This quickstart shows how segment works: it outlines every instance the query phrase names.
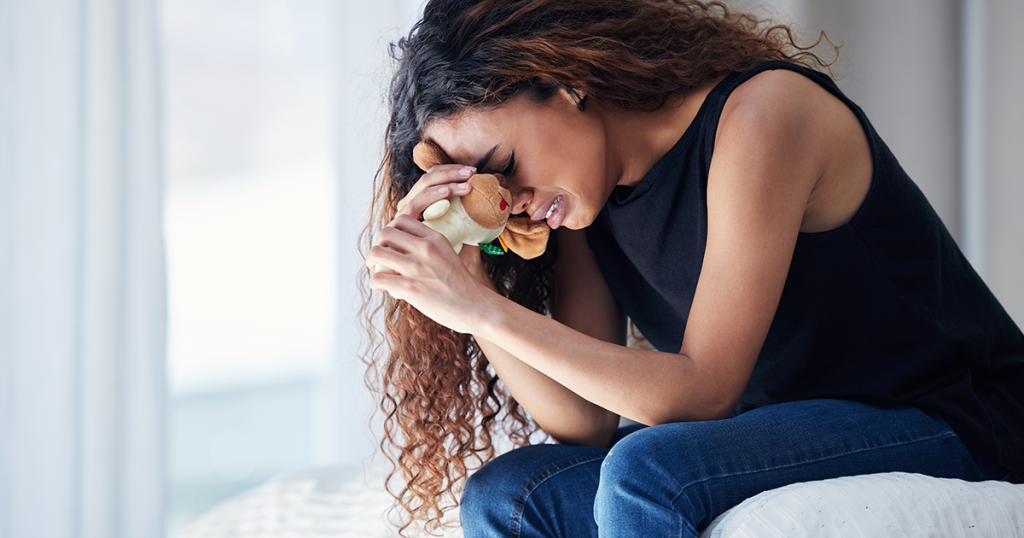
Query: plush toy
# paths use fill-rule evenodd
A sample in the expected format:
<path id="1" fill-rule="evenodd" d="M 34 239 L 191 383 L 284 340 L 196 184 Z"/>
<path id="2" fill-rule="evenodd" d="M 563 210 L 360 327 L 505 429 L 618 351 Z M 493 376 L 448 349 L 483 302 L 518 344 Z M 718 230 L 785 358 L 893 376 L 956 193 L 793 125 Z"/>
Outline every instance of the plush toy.
<path id="1" fill-rule="evenodd" d="M 463 197 L 453 196 L 430 205 L 422 214 L 424 224 L 445 236 L 456 252 L 460 252 L 464 244 L 478 246 L 487 253 L 501 255 L 508 249 L 525 259 L 533 259 L 545 252 L 550 230 L 546 223 L 532 221 L 527 217 L 511 217 L 511 195 L 501 175 L 477 174 L 466 180 L 472 187 L 471 192 Z M 452 163 L 437 143 L 422 140 L 414 149 L 414 161 L 419 168 L 425 171 L 436 165 Z M 394 272 L 379 264 L 375 268 L 377 272 Z M 498 238 L 499 245 L 491 244 Z"/>

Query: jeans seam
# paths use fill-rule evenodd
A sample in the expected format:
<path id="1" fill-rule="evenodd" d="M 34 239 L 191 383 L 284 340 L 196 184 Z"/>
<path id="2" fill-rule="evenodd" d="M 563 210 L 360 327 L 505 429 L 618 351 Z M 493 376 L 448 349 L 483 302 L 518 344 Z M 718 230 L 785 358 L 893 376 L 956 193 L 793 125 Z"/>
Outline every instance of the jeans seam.
<path id="1" fill-rule="evenodd" d="M 530 478 L 515 498 L 510 531 L 511 538 L 518 538 L 520 535 L 522 519 L 529 496 L 549 479 L 566 470 L 595 461 L 603 459 L 605 454 L 589 456 L 579 456 L 557 462 L 545 468 Z"/>
<path id="2" fill-rule="evenodd" d="M 717 475 L 701 480 L 692 481 L 685 486 L 681 487 L 679 492 L 670 502 L 673 507 L 675 507 L 679 499 L 687 489 L 701 483 L 713 480 L 727 478 L 739 475 L 751 475 L 783 469 L 792 468 L 814 463 L 818 463 L 874 450 L 897 447 L 898 446 L 907 446 L 923 442 L 932 441 L 949 437 L 957 437 L 956 432 L 944 432 L 944 433 L 931 437 L 917 439 L 909 442 L 896 443 L 892 443 L 880 446 L 859 449 L 827 457 L 767 468 L 762 468 L 755 471 L 747 472 L 739 472 Z"/>

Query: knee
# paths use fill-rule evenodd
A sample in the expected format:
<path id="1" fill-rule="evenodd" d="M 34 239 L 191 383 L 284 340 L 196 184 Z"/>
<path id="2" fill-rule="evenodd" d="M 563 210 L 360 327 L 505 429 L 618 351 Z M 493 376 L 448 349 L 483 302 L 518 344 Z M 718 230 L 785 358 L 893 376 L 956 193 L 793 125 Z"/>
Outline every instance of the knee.
<path id="1" fill-rule="evenodd" d="M 629 488 L 640 487 L 645 484 L 651 487 L 676 482 L 679 478 L 677 474 L 681 469 L 686 469 L 692 467 L 685 460 L 693 453 L 685 428 L 679 428 L 677 424 L 663 426 L 649 427 L 627 436 L 613 446 L 602 464 L 600 482 L 602 489 L 606 484 L 610 488 Z"/>
<path id="2" fill-rule="evenodd" d="M 522 462 L 521 451 L 527 451 L 534 447 L 524 447 L 500 456 L 486 464 L 470 476 L 463 489 L 460 506 L 460 517 L 465 536 L 506 536 L 508 531 L 501 528 L 507 525 L 514 508 L 515 498 L 524 484 L 514 478 L 520 474 L 518 469 Z"/>
<path id="3" fill-rule="evenodd" d="M 632 520 L 642 514 L 649 514 L 654 511 L 672 509 L 684 484 L 694 479 L 693 472 L 699 468 L 692 446 L 694 442 L 687 434 L 685 428 L 676 427 L 668 431 L 660 425 L 633 433 L 617 443 L 611 450 L 602 464 L 599 485 L 595 502 L 595 517 L 600 525 L 613 526 L 612 522 L 624 518 Z"/>
<path id="4" fill-rule="evenodd" d="M 464 537 L 471 538 L 522 536 L 576 536 L 582 529 L 594 527 L 592 504 L 598 480 L 598 466 L 608 449 L 592 447 L 570 447 L 558 445 L 537 445 L 520 448 L 501 456 L 488 463 L 470 477 L 463 491 L 461 513 Z"/>
<path id="5" fill-rule="evenodd" d="M 522 499 L 523 489 L 537 471 L 538 462 L 544 461 L 547 452 L 551 451 L 552 445 L 533 445 L 519 448 L 500 456 L 489 462 L 471 475 L 464 486 L 460 506 L 460 517 L 466 538 L 474 537 L 509 536 L 512 517 Z"/>

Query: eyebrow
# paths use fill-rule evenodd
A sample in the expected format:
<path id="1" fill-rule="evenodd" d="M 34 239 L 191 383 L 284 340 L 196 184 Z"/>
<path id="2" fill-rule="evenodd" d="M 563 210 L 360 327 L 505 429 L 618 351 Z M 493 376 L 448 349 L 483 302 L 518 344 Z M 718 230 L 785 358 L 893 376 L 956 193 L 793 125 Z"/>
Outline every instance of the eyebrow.
<path id="1" fill-rule="evenodd" d="M 485 154 L 483 158 L 479 160 L 475 167 L 479 170 L 483 170 L 490 161 L 492 157 L 498 148 L 496 144 L 489 152 Z"/>

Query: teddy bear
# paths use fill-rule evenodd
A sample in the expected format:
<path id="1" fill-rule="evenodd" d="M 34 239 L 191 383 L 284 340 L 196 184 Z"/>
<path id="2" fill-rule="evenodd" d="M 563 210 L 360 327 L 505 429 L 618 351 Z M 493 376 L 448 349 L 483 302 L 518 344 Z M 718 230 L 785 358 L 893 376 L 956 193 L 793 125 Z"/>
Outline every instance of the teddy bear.
<path id="1" fill-rule="evenodd" d="M 532 221 L 527 217 L 511 217 L 511 195 L 505 184 L 504 177 L 499 174 L 475 174 L 466 181 L 472 186 L 471 192 L 463 197 L 453 196 L 432 204 L 422 213 L 423 223 L 444 236 L 458 254 L 465 244 L 477 246 L 489 254 L 502 255 L 509 249 L 524 259 L 532 259 L 542 254 L 546 249 L 550 228 L 543 222 Z M 426 171 L 436 165 L 452 163 L 444 152 L 434 141 L 426 140 L 418 143 L 413 152 L 414 161 L 420 169 Z M 379 263 L 375 272 L 395 272 Z M 495 239 L 499 240 L 499 245 L 492 244 Z"/>

